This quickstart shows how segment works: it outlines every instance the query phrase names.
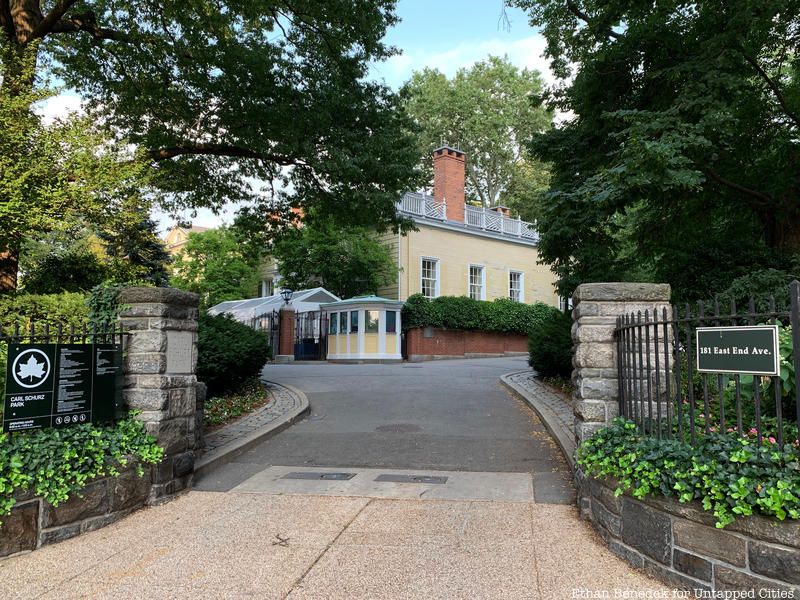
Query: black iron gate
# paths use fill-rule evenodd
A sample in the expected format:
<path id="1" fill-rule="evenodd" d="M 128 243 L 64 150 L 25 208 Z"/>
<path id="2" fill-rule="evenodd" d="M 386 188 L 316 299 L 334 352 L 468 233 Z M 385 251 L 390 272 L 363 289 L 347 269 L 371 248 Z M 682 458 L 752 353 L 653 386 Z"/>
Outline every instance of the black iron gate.
<path id="1" fill-rule="evenodd" d="M 280 319 L 278 311 L 274 310 L 254 317 L 251 321 L 251 327 L 259 331 L 263 331 L 267 333 L 272 356 L 278 354 L 280 339 Z"/>
<path id="2" fill-rule="evenodd" d="M 294 352 L 295 360 L 324 360 L 327 355 L 327 325 L 328 321 L 327 314 L 320 311 L 314 311 L 297 314 L 296 322 Z"/>

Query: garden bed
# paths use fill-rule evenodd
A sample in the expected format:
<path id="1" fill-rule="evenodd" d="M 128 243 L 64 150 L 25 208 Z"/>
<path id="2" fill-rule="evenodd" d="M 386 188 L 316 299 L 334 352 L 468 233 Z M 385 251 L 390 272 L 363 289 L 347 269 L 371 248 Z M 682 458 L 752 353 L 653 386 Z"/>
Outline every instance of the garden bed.
<path id="1" fill-rule="evenodd" d="M 264 383 L 257 377 L 251 377 L 234 390 L 206 399 L 204 407 L 204 424 L 208 432 L 244 417 L 269 403 L 271 397 Z"/>

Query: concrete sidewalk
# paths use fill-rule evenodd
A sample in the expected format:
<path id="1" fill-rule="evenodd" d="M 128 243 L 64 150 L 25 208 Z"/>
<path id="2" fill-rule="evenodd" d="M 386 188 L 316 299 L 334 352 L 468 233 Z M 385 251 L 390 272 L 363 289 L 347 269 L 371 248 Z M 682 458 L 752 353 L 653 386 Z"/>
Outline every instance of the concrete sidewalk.
<path id="1" fill-rule="evenodd" d="M 420 599 L 568 599 L 588 590 L 629 590 L 666 590 L 663 586 L 638 573 L 609 552 L 571 506 L 523 502 L 422 500 L 229 492 L 192 492 L 168 504 L 145 509 L 114 525 L 31 553 L 0 562 L 0 598 L 107 599 L 217 598 Z"/>

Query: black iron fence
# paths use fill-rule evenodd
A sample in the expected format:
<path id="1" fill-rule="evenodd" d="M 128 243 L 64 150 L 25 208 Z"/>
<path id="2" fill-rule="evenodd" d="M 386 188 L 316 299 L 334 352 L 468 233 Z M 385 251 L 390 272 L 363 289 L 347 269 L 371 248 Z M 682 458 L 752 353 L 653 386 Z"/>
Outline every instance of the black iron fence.
<path id="1" fill-rule="evenodd" d="M 97 325 L 86 322 L 79 325 L 72 324 L 67 326 L 61 324 L 53 325 L 49 323 L 39 324 L 32 321 L 24 327 L 18 324 L 5 328 L 0 328 L 0 344 L 12 343 L 49 344 L 117 344 L 122 345 L 127 334 L 120 324 L 115 323 Z"/>
<path id="2" fill-rule="evenodd" d="M 800 348 L 800 283 L 794 281 L 789 288 L 789 302 L 776 309 L 775 298 L 770 297 L 765 310 L 756 310 L 756 302 L 751 298 L 746 309 L 742 311 L 733 301 L 722 311 L 719 303 L 664 307 L 660 310 L 628 313 L 617 319 L 616 332 L 619 410 L 621 415 L 637 423 L 640 430 L 656 437 L 676 437 L 695 444 L 699 436 L 715 432 L 733 432 L 783 446 L 785 442 L 800 444 L 800 352 L 793 352 L 793 348 Z M 778 375 L 764 375 L 735 372 L 699 372 L 697 366 L 697 328 L 752 325 L 777 325 L 778 337 Z"/>
<path id="3" fill-rule="evenodd" d="M 273 310 L 251 318 L 250 326 L 258 331 L 262 331 L 266 333 L 268 337 L 268 341 L 274 357 L 278 352 L 280 341 L 280 316 L 278 310 Z"/>

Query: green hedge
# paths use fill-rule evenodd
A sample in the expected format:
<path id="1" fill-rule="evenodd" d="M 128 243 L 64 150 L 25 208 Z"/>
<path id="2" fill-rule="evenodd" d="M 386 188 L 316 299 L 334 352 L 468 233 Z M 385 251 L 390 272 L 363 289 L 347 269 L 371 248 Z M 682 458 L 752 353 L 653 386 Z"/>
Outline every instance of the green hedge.
<path id="1" fill-rule="evenodd" d="M 530 333 L 529 342 L 529 365 L 540 375 L 546 377 L 558 376 L 568 378 L 572 371 L 572 354 L 573 348 L 571 336 L 572 319 L 570 315 L 557 310 L 551 317 L 535 324 Z"/>
<path id="2" fill-rule="evenodd" d="M 214 395 L 237 389 L 247 378 L 257 375 L 265 364 L 270 354 L 267 335 L 233 319 L 226 315 L 211 316 L 203 313 L 199 318 L 198 337 L 198 353 L 197 378 L 208 386 L 208 395 Z"/>
<path id="3" fill-rule="evenodd" d="M 21 330 L 26 331 L 33 320 L 38 327 L 48 324 L 54 329 L 59 323 L 67 330 L 71 324 L 77 327 L 82 326 L 88 316 L 88 308 L 85 294 L 68 292 L 59 294 L 14 294 L 0 295 L 0 327 L 7 333 L 11 333 L 15 324 L 20 326 Z"/>
<path id="4" fill-rule="evenodd" d="M 481 301 L 463 297 L 445 296 L 430 300 L 418 293 L 409 297 L 404 306 L 402 313 L 403 330 L 424 327 L 432 327 L 462 330 L 479 330 L 528 335 L 535 325 L 552 318 L 553 314 L 560 312 L 556 308 L 540 302 L 533 304 L 525 304 L 506 299 L 497 299 L 493 301 Z"/>

